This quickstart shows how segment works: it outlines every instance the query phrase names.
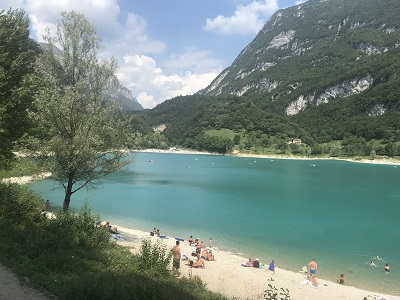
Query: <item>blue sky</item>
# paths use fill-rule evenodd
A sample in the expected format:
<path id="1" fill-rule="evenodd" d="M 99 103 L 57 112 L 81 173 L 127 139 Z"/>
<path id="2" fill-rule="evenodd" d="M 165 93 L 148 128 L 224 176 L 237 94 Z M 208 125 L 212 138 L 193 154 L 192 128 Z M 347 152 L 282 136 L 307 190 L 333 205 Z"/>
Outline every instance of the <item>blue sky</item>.
<path id="1" fill-rule="evenodd" d="M 129 88 L 144 108 L 152 108 L 162 102 L 175 96 L 192 94 L 205 87 L 225 68 L 229 66 L 245 46 L 253 40 L 258 32 L 277 10 L 305 2 L 301 0 L 132 0 L 1 0 L 0 10 L 23 8 L 31 21 L 31 37 L 42 42 L 45 29 L 58 21 L 61 12 L 74 10 L 83 13 L 97 29 L 98 34 L 102 39 L 103 57 L 114 57 L 119 61 L 118 77 L 123 85 Z"/>

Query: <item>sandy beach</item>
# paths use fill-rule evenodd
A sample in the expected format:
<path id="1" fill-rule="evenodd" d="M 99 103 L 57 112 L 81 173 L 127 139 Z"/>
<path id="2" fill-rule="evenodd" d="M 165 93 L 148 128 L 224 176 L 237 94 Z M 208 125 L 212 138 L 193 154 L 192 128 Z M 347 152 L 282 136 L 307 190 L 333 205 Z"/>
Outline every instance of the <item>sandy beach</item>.
<path id="1" fill-rule="evenodd" d="M 51 173 L 49 172 L 45 172 L 37 175 L 31 176 L 12 177 L 2 179 L 4 182 L 22 184 L 26 184 L 33 181 L 36 181 L 45 179 L 51 176 Z"/>
<path id="2" fill-rule="evenodd" d="M 206 261 L 205 265 L 205 269 L 192 268 L 192 276 L 199 276 L 210 290 L 223 294 L 229 297 L 235 297 L 241 299 L 264 299 L 264 292 L 270 284 L 278 289 L 284 288 L 289 290 L 291 299 L 298 300 L 316 300 L 327 299 L 354 300 L 367 298 L 368 300 L 375 299 L 400 299 L 400 297 L 396 296 L 379 294 L 375 292 L 362 290 L 357 288 L 319 279 L 319 287 L 314 287 L 308 284 L 306 274 L 292 272 L 279 268 L 279 262 L 277 262 L 277 266 L 275 274 L 268 270 L 269 261 L 261 262 L 267 266 L 260 268 L 242 267 L 248 259 L 232 253 L 224 251 L 219 251 L 215 246 L 213 252 L 217 261 Z M 123 227 L 118 227 L 122 237 L 126 236 L 126 241 L 118 240 L 119 244 L 130 248 L 132 253 L 137 253 L 140 248 L 141 239 L 146 237 L 150 238 L 153 242 L 160 241 L 165 244 L 167 249 L 172 249 L 176 241 L 174 237 L 169 237 L 166 239 L 161 239 L 157 237 L 150 237 L 150 234 L 142 231 Z M 190 255 L 196 248 L 187 244 L 187 236 L 184 241 L 180 243 L 181 253 L 196 261 L 196 258 Z M 186 265 L 186 261 L 181 261 L 181 277 L 188 277 L 190 268 Z M 207 245 L 208 239 L 203 242 Z M 318 267 L 323 270 L 323 265 Z M 299 271 L 303 267 L 299 266 Z"/>

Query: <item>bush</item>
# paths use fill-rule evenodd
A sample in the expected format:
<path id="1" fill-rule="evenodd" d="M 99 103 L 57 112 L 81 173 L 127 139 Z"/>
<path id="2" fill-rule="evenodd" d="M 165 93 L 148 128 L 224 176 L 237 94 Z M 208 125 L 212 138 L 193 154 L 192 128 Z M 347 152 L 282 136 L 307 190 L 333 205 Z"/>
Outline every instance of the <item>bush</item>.
<path id="1" fill-rule="evenodd" d="M 83 250 L 96 250 L 103 249 L 109 242 L 110 237 L 107 229 L 100 226 L 100 217 L 92 215 L 89 207 L 85 204 L 78 213 L 74 214 L 68 211 L 57 213 L 55 219 L 49 219 L 44 226 L 42 236 L 42 246 L 51 249 L 55 251 L 76 249 Z"/>
<path id="2" fill-rule="evenodd" d="M 164 243 L 160 240 L 153 244 L 150 238 L 143 238 L 142 241 L 141 248 L 139 252 L 138 259 L 138 265 L 139 269 L 148 271 L 150 270 L 156 274 L 163 275 L 170 274 L 171 272 L 170 267 L 169 269 L 169 264 L 172 258 L 172 251 L 166 251 L 166 247 Z"/>
<path id="3" fill-rule="evenodd" d="M 45 218 L 41 214 L 41 202 L 39 198 L 31 192 L 24 188 L 16 184 L 5 183 L 0 181 L 0 225 L 2 229 L 2 234 L 4 237 L 8 236 L 12 236 L 20 241 L 24 241 L 27 239 L 36 237 L 38 233 L 38 228 Z"/>
<path id="4" fill-rule="evenodd" d="M 289 290 L 288 289 L 280 288 L 280 293 L 276 287 L 269 283 L 268 286 L 269 287 L 265 290 L 264 299 L 269 300 L 290 300 L 291 298 L 289 294 Z"/>
<path id="5" fill-rule="evenodd" d="M 63 212 L 57 213 L 55 219 L 47 219 L 41 212 L 42 204 L 40 199 L 27 190 L 15 184 L 7 184 L 0 182 L 0 225 L 3 229 L 3 233 L 0 237 L 0 261 L 21 276 L 27 277 L 34 286 L 44 288 L 61 300 L 77 299 L 92 300 L 173 299 L 179 300 L 190 299 L 227 299 L 223 296 L 206 290 L 204 283 L 198 279 L 181 280 L 172 276 L 169 266 L 172 254 L 160 240 L 153 245 L 149 239 L 143 239 L 139 255 L 133 255 L 128 249 L 110 241 L 110 235 L 107 229 L 99 226 L 99 217 L 91 214 L 90 210 L 85 204 L 78 213 Z"/>

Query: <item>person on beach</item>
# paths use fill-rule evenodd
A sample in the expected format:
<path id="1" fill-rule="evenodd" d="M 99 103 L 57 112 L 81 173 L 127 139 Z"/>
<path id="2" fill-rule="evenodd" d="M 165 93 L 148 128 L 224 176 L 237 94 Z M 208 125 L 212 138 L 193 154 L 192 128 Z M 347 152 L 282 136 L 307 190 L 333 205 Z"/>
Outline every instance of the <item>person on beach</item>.
<path id="1" fill-rule="evenodd" d="M 210 236 L 209 242 L 209 246 L 211 249 L 212 245 L 212 238 Z"/>
<path id="2" fill-rule="evenodd" d="M 384 268 L 385 271 L 388 272 L 390 271 L 390 267 L 387 263 Z"/>
<path id="3" fill-rule="evenodd" d="M 200 259 L 201 253 L 201 249 L 202 249 L 204 244 L 203 243 L 202 241 L 198 241 L 197 245 L 196 246 L 196 255 L 198 259 Z"/>
<path id="4" fill-rule="evenodd" d="M 207 256 L 207 260 L 210 261 L 215 261 L 215 259 L 214 254 L 213 254 L 211 249 L 209 249 Z"/>
<path id="5" fill-rule="evenodd" d="M 246 262 L 246 267 L 253 267 L 253 262 L 250 257 L 247 263 Z"/>
<path id="6" fill-rule="evenodd" d="M 49 200 L 46 200 L 45 205 L 45 211 L 50 211 L 50 204 Z"/>
<path id="7" fill-rule="evenodd" d="M 260 265 L 259 260 L 257 257 L 255 261 L 253 261 L 253 267 L 256 268 L 260 268 Z"/>
<path id="8" fill-rule="evenodd" d="M 269 263 L 269 267 L 268 270 L 272 271 L 275 275 L 275 264 L 273 259 L 270 264 Z"/>
<path id="9" fill-rule="evenodd" d="M 344 284 L 345 281 L 344 274 L 340 274 L 338 281 L 339 284 Z"/>
<path id="10" fill-rule="evenodd" d="M 119 233 L 117 227 L 115 226 L 111 226 L 109 222 L 107 221 L 104 226 L 106 228 L 107 228 L 110 233 L 117 234 Z"/>
<path id="11" fill-rule="evenodd" d="M 200 258 L 197 262 L 193 262 L 193 260 L 190 260 L 189 265 L 191 267 L 204 267 L 205 269 L 205 262 L 203 258 Z"/>
<path id="12" fill-rule="evenodd" d="M 160 237 L 160 230 L 158 229 L 157 228 L 155 236 Z"/>
<path id="13" fill-rule="evenodd" d="M 311 277 L 311 281 L 313 286 L 318 287 L 319 283 L 318 285 L 318 281 L 317 278 L 315 274 L 314 273 Z"/>
<path id="14" fill-rule="evenodd" d="M 193 236 L 191 235 L 188 240 L 188 242 L 190 246 L 194 243 Z"/>
<path id="15" fill-rule="evenodd" d="M 206 249 L 204 249 L 201 253 L 201 254 L 200 258 L 207 259 L 208 254 L 208 250 Z"/>
<path id="16" fill-rule="evenodd" d="M 175 276 L 179 276 L 180 274 L 179 270 L 180 266 L 181 251 L 179 246 L 180 244 L 180 242 L 178 241 L 176 241 L 176 245 L 174 246 L 172 250 L 173 260 L 173 272 Z"/>
<path id="17" fill-rule="evenodd" d="M 309 264 L 310 269 L 310 273 L 313 275 L 317 275 L 316 274 L 318 270 L 318 266 L 314 258 Z"/>

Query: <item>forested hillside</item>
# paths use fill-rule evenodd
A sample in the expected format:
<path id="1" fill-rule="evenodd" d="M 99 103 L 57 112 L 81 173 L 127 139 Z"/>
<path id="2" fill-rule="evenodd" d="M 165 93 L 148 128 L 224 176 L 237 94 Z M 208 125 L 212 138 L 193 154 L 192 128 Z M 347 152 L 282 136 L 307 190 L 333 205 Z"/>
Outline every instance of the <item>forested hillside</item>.
<path id="1" fill-rule="evenodd" d="M 247 142 L 247 147 L 242 143 L 234 143 L 236 148 L 252 150 L 263 148 L 261 140 L 267 138 L 276 150 L 282 141 L 290 142 L 294 138 L 302 138 L 303 150 L 313 154 L 345 155 L 352 156 L 374 153 L 392 156 L 398 153 L 397 143 L 400 139 L 400 20 L 400 6 L 396 0 L 382 1 L 378 4 L 371 0 L 331 0 L 327 1 L 311 0 L 305 3 L 279 11 L 273 16 L 250 44 L 240 53 L 231 66 L 224 70 L 206 89 L 199 91 L 197 95 L 172 99 L 145 113 L 146 120 L 154 127 L 162 123 L 166 125 L 165 135 L 171 143 L 199 149 L 206 148 L 209 130 L 228 129 L 241 136 L 242 140 Z M 254 142 L 251 147 L 247 137 Z M 355 147 L 347 146 L 356 143 Z"/>

